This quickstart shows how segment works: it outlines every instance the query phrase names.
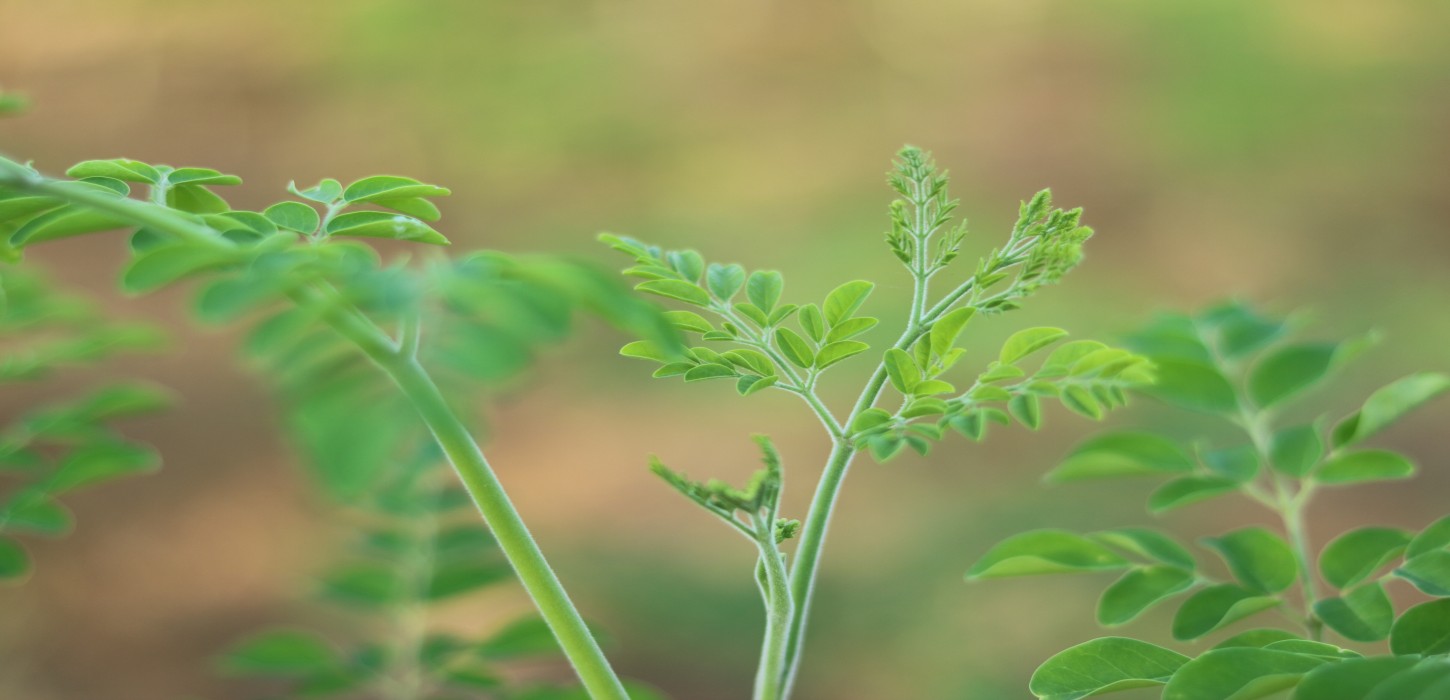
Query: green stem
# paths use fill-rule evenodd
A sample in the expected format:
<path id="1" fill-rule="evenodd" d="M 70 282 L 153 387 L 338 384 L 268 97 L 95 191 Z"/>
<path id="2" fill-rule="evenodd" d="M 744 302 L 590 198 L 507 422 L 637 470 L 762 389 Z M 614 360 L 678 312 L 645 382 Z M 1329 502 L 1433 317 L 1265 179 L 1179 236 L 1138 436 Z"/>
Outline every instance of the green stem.
<path id="1" fill-rule="evenodd" d="M 400 350 L 389 337 L 352 306 L 336 304 L 318 289 L 304 288 L 293 294 L 297 304 L 320 309 L 331 328 L 353 343 L 393 380 L 419 413 L 467 489 L 518 576 L 575 669 L 590 697 L 596 700 L 629 700 L 626 691 L 543 555 L 466 426 L 457 417 L 426 370 L 409 354 Z M 111 196 L 41 177 L 0 158 L 0 182 L 116 215 L 134 224 L 164 230 L 185 240 L 220 250 L 234 251 L 237 247 L 208 227 L 179 216 L 163 207 L 126 198 Z"/>
<path id="2" fill-rule="evenodd" d="M 757 517 L 756 528 L 761 560 L 765 575 L 766 626 L 753 694 L 754 700 L 781 700 L 788 691 L 781 680 L 786 671 L 788 643 L 795 614 L 795 604 L 783 559 L 775 540 L 775 528 L 773 520 L 763 522 Z"/>
<path id="3" fill-rule="evenodd" d="M 557 640 L 593 700 L 629 700 L 626 691 L 544 556 L 466 426 L 458 418 L 427 371 L 413 357 L 399 352 L 385 334 L 350 308 L 333 305 L 315 289 L 298 292 L 298 304 L 308 306 L 326 306 L 329 310 L 324 317 L 333 329 L 359 347 L 394 382 L 419 413 L 457 473 L 529 595 Z"/>

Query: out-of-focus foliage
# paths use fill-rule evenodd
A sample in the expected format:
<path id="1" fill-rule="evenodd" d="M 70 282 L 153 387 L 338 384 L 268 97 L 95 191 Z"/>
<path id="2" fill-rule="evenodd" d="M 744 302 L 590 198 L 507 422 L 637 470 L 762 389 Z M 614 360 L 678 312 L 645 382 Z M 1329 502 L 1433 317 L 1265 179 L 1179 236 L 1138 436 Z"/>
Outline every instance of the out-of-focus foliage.
<path id="1" fill-rule="evenodd" d="M 1363 442 L 1450 388 L 1450 375 L 1414 373 L 1373 392 L 1358 410 L 1333 422 L 1329 413 L 1301 419 L 1290 410 L 1368 346 L 1371 336 L 1336 342 L 1299 340 L 1296 326 L 1234 302 L 1195 315 L 1165 314 L 1131 337 L 1130 345 L 1153 359 L 1160 381 L 1145 390 L 1169 405 L 1214 416 L 1238 427 L 1242 435 L 1226 444 L 1201 440 L 1190 445 L 1153 433 L 1119 432 L 1100 435 L 1079 447 L 1047 478 L 1052 483 L 1143 477 L 1165 479 L 1147 501 L 1155 515 L 1235 493 L 1263 505 L 1282 521 L 1282 532 L 1251 525 L 1200 542 L 1223 561 L 1230 577 L 1201 569 L 1191 551 L 1160 530 L 1140 528 L 1114 529 L 1081 535 L 1063 530 L 1036 530 L 1008 538 L 983 556 L 968 574 L 969 579 L 1079 572 L 1122 572 L 1098 600 L 1097 619 L 1104 626 L 1125 625 L 1162 602 L 1183 599 L 1171 624 L 1174 639 L 1190 642 L 1267 611 L 1281 611 L 1291 624 L 1240 632 L 1193 659 L 1140 640 L 1109 637 L 1080 644 L 1047 660 L 1033 676 L 1030 690 L 1039 697 L 1062 700 L 1159 685 L 1168 700 L 1222 700 L 1263 697 L 1294 687 L 1293 699 L 1437 697 L 1425 688 L 1450 688 L 1450 515 L 1416 530 L 1364 525 L 1340 534 L 1315 554 L 1306 532 L 1305 511 L 1316 491 L 1412 477 L 1418 468 L 1406 455 L 1366 446 Z M 1433 600 L 1396 608 L 1386 589 L 1393 582 L 1406 583 Z M 1342 647 L 1325 641 L 1326 629 L 1339 637 Z M 1337 593 L 1321 594 L 1321 576 Z M 1389 640 L 1386 649 L 1361 646 Z"/>
<path id="2" fill-rule="evenodd" d="M 62 537 L 75 528 L 74 517 L 61 501 L 66 494 L 122 477 L 153 471 L 160 465 L 159 457 L 151 447 L 126 439 L 112 423 L 161 409 L 169 402 L 165 393 L 152 386 L 133 382 L 108 385 L 69 399 L 35 407 L 0 424 L 0 582 L 23 580 L 33 567 L 19 537 Z M 91 303 L 61 293 L 33 272 L 6 269 L 0 276 L 0 383 L 36 382 L 68 368 L 99 363 L 118 353 L 155 349 L 161 338 L 152 328 L 106 320 Z"/>

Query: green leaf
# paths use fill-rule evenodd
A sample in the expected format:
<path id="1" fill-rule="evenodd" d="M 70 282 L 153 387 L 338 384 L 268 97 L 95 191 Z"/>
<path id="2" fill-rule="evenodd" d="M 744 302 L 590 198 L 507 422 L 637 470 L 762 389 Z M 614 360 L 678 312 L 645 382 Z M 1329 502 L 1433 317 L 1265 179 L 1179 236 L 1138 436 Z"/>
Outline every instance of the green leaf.
<path id="1" fill-rule="evenodd" d="M 427 600 L 440 600 L 465 593 L 510 579 L 512 572 L 505 563 L 465 561 L 444 564 L 434 569 L 425 596 Z"/>
<path id="2" fill-rule="evenodd" d="M 1424 660 L 1411 669 L 1403 671 L 1380 683 L 1362 700 L 1440 700 L 1450 694 L 1450 664 L 1439 658 Z"/>
<path id="3" fill-rule="evenodd" d="M 37 243 L 92 233 L 128 228 L 131 222 L 114 215 L 90 209 L 68 205 L 41 215 L 31 220 L 10 235 L 9 244 L 16 247 L 22 247 Z"/>
<path id="4" fill-rule="evenodd" d="M 1420 662 L 1417 658 L 1384 656 L 1368 658 L 1351 659 L 1318 667 L 1306 675 L 1295 690 L 1294 700 L 1365 700 L 1376 687 L 1393 676 L 1413 668 Z M 1413 700 L 1402 696 L 1399 700 Z"/>
<path id="5" fill-rule="evenodd" d="M 1210 310 L 1203 315 L 1204 320 L 1214 326 L 1219 332 L 1219 351 L 1229 359 L 1239 358 L 1262 348 L 1284 334 L 1289 329 L 1286 324 L 1265 318 L 1250 308 L 1238 302 L 1232 302 Z"/>
<path id="6" fill-rule="evenodd" d="M 1110 348 L 1101 342 L 1090 340 L 1079 340 L 1066 343 L 1055 349 L 1043 363 L 1038 373 L 1038 377 L 1051 378 L 1069 375 L 1076 364 L 1085 358 L 1095 353 Z"/>
<path id="7" fill-rule="evenodd" d="M 220 214 L 228 211 L 232 208 L 223 198 L 200 185 L 185 184 L 174 186 L 166 191 L 166 202 L 168 206 L 174 209 L 193 214 Z"/>
<path id="8" fill-rule="evenodd" d="M 807 304 L 800 309 L 798 320 L 801 328 L 812 341 L 819 343 L 823 341 L 827 332 L 827 326 L 818 307 L 813 304 Z"/>
<path id="9" fill-rule="evenodd" d="M 952 348 L 970 320 L 976 315 L 976 307 L 961 307 L 948 312 L 932 325 L 929 338 L 930 347 L 933 353 L 938 356 L 945 356 Z"/>
<path id="10" fill-rule="evenodd" d="M 1322 484 L 1347 484 L 1376 481 L 1404 479 L 1414 475 L 1416 469 L 1415 465 L 1405 457 L 1396 453 L 1384 450 L 1365 450 L 1341 455 L 1332 459 L 1320 467 L 1311 477 Z"/>
<path id="11" fill-rule="evenodd" d="M 1441 550 L 1429 552 L 1409 559 L 1393 572 L 1396 576 L 1409 582 L 1425 594 L 1440 597 L 1450 597 L 1450 551 Z"/>
<path id="12" fill-rule="evenodd" d="M 1324 447 L 1319 428 L 1312 425 L 1306 425 L 1283 430 L 1275 434 L 1271 448 L 1271 467 L 1279 473 L 1298 478 L 1302 478 L 1310 473 L 1324 455 Z"/>
<path id="13" fill-rule="evenodd" d="M 1286 590 L 1297 580 L 1299 569 L 1293 550 L 1277 535 L 1261 527 L 1249 527 L 1233 531 L 1220 537 L 1203 539 L 1205 546 L 1218 552 L 1226 562 L 1236 579 L 1246 587 L 1264 593 L 1277 593 Z"/>
<path id="14" fill-rule="evenodd" d="M 123 273 L 122 286 L 128 293 L 136 294 L 149 292 L 194 274 L 228 264 L 233 260 L 224 252 L 185 243 L 173 243 L 152 248 L 134 257 Z"/>
<path id="15" fill-rule="evenodd" d="M 1411 607 L 1394 623 L 1390 637 L 1390 647 L 1394 654 L 1401 655 L 1419 654 L 1427 656 L 1450 653 L 1450 599 L 1440 599 Z"/>
<path id="16" fill-rule="evenodd" d="M 232 673 L 251 675 L 290 676 L 304 676 L 330 671 L 340 664 L 337 655 L 327 643 L 315 634 L 309 632 L 289 630 L 277 630 L 263 633 L 246 640 L 232 648 L 221 660 L 223 668 Z"/>
<path id="17" fill-rule="evenodd" d="M 1171 566 L 1155 565 L 1132 569 L 1105 590 L 1098 602 L 1097 617 L 1099 624 L 1106 626 L 1114 626 L 1126 624 L 1157 603 L 1186 591 L 1194 585 L 1196 576 L 1190 571 Z"/>
<path id="18" fill-rule="evenodd" d="M 509 624 L 488 640 L 479 645 L 478 650 L 485 656 L 495 659 L 508 659 L 544 655 L 552 655 L 560 653 L 560 647 L 553 634 L 544 620 L 536 615 L 530 615 Z"/>
<path id="19" fill-rule="evenodd" d="M 664 317 L 678 330 L 700 333 L 710 333 L 714 328 L 705 318 L 693 312 L 684 310 L 672 310 L 663 312 Z"/>
<path id="20" fill-rule="evenodd" d="M 825 342 L 830 343 L 850 339 L 873 328 L 879 323 L 878 319 L 871 317 L 857 317 L 846 320 L 832 328 L 825 334 Z M 815 308 L 809 306 L 807 308 Z"/>
<path id="21" fill-rule="evenodd" d="M 107 177 L 123 181 L 150 184 L 157 184 L 162 176 L 154 167 L 141 162 L 127 159 L 111 159 L 109 160 L 91 160 L 82 162 L 65 171 L 68 177 L 79 179 L 91 177 Z"/>
<path id="22" fill-rule="evenodd" d="M 156 470 L 159 465 L 159 459 L 155 452 L 141 445 L 117 441 L 105 440 L 86 444 L 73 450 L 64 457 L 57 468 L 43 484 L 45 491 L 53 495 L 91 486 L 117 478 Z"/>
<path id="23" fill-rule="evenodd" d="M 324 204 L 332 204 L 342 196 L 343 186 L 335 179 L 328 178 L 321 180 L 318 184 L 304 190 L 299 190 L 294 182 L 288 184 L 288 191 L 302 198 Z"/>
<path id="24" fill-rule="evenodd" d="M 649 281 L 640 284 L 635 288 L 640 291 L 682 301 L 696 306 L 707 307 L 711 303 L 708 293 L 697 285 L 682 280 L 662 279 Z"/>
<path id="25" fill-rule="evenodd" d="M 378 608 L 397 602 L 402 595 L 404 584 L 397 573 L 386 566 L 378 564 L 357 564 L 337 568 L 329 572 L 320 583 L 320 592 L 330 600 L 347 605 Z"/>
<path id="26" fill-rule="evenodd" d="M 1305 674 L 1326 663 L 1323 659 L 1285 651 L 1250 647 L 1237 647 L 1210 651 L 1184 664 L 1164 688 L 1163 700 L 1248 700 L 1265 697 L 1297 685 Z"/>
<path id="27" fill-rule="evenodd" d="M 1130 563 L 1099 543 L 1080 535 L 1060 530 L 1043 529 L 1018 534 L 1003 541 L 990 550 L 967 573 L 968 581 L 1002 577 L 1058 573 L 1101 571 L 1126 568 Z"/>
<path id="28" fill-rule="evenodd" d="M 689 382 L 725 378 L 735 378 L 739 374 L 733 369 L 726 365 L 711 363 L 706 363 L 695 367 L 686 372 L 684 376 L 684 381 Z"/>
<path id="29" fill-rule="evenodd" d="M 724 302 L 729 302 L 740 290 L 745 285 L 746 275 L 743 267 L 737 264 L 723 265 L 711 263 L 707 268 L 706 282 L 711 292 L 719 299 Z"/>
<path id="30" fill-rule="evenodd" d="M 669 362 L 672 358 L 657 344 L 651 341 L 641 341 L 628 342 L 619 352 L 620 355 L 627 357 L 650 360 L 662 363 Z"/>
<path id="31" fill-rule="evenodd" d="M 1100 420 L 1104 414 L 1104 407 L 1100 399 L 1089 389 L 1080 385 L 1070 385 L 1065 388 L 1060 396 L 1060 400 L 1064 406 L 1073 411 L 1094 420 Z"/>
<path id="32" fill-rule="evenodd" d="M 235 175 L 224 174 L 216 170 L 207 168 L 186 167 L 173 170 L 166 175 L 167 182 L 174 186 L 185 185 L 232 186 L 242 184 L 242 178 Z"/>
<path id="33" fill-rule="evenodd" d="M 1262 648 L 1278 642 L 1289 640 L 1299 640 L 1303 638 L 1280 629 L 1258 628 L 1236 634 L 1215 645 L 1213 649 L 1244 647 L 1253 647 Z"/>
<path id="34" fill-rule="evenodd" d="M 425 184 L 411 178 L 394 176 L 373 176 L 356 181 L 348 186 L 342 195 L 343 199 L 350 203 L 372 202 L 376 200 L 421 197 L 436 197 L 449 195 L 451 190 L 433 185 Z"/>
<path id="35" fill-rule="evenodd" d="M 311 234 L 315 232 L 320 224 L 320 217 L 316 209 L 304 203 L 288 201 L 272 205 L 264 211 L 264 216 L 280 228 L 306 234 Z"/>
<path id="36" fill-rule="evenodd" d="M 330 236 L 365 237 L 391 239 L 412 242 L 439 245 L 448 245 L 449 241 L 443 235 L 417 219 L 407 215 L 373 211 L 359 211 L 341 214 L 329 221 L 325 227 L 325 232 Z"/>
<path id="37" fill-rule="evenodd" d="M 1117 432 L 1097 436 L 1081 444 L 1055 469 L 1047 475 L 1046 480 L 1055 483 L 1094 479 L 1157 475 L 1190 472 L 1193 468 L 1193 461 L 1177 444 L 1170 440 L 1153 434 L 1134 432 Z"/>
<path id="38" fill-rule="evenodd" d="M 1002 348 L 998 360 L 1003 364 L 1012 364 L 1021 359 L 1060 340 L 1068 335 L 1066 331 L 1058 328 L 1046 327 L 1039 327 L 1021 330 L 1015 333 L 1007 339 Z"/>
<path id="39" fill-rule="evenodd" d="M 1359 411 L 1351 415 L 1335 427 L 1332 438 L 1335 447 L 1343 447 L 1364 439 L 1384 429 L 1414 409 L 1450 389 L 1450 376 L 1438 373 L 1419 373 L 1402 378 L 1374 392 Z"/>
<path id="40" fill-rule="evenodd" d="M 1281 605 L 1281 600 L 1232 584 L 1220 584 L 1200 590 L 1184 602 L 1173 619 L 1172 632 L 1175 639 L 1187 641 L 1199 638 L 1219 628 L 1257 613 Z"/>
<path id="41" fill-rule="evenodd" d="M 824 319 L 829 327 L 833 327 L 850 318 L 862 305 L 871 293 L 875 285 L 871 282 L 856 280 L 841 285 L 832 291 L 827 297 L 823 306 Z"/>
<path id="42" fill-rule="evenodd" d="M 1201 458 L 1208 470 L 1220 476 L 1242 483 L 1252 480 L 1259 474 L 1261 467 L 1256 449 L 1251 445 L 1242 445 L 1236 447 L 1203 452 Z"/>
<path id="43" fill-rule="evenodd" d="M 24 549 L 12 539 L 0 537 L 0 582 L 17 579 L 26 575 L 31 569 L 30 558 Z"/>
<path id="44" fill-rule="evenodd" d="M 913 389 L 922 379 L 921 373 L 910 354 L 898 348 L 890 348 L 884 355 L 884 365 L 891 383 L 902 394 L 911 395 Z"/>
<path id="45" fill-rule="evenodd" d="M 74 519 L 70 512 L 59 503 L 41 498 L 28 497 L 22 493 L 13 498 L 11 502 L 0 508 L 0 523 L 4 523 L 4 528 L 12 530 L 21 530 L 47 536 L 59 536 L 69 533 L 74 527 Z"/>
<path id="46" fill-rule="evenodd" d="M 1382 640 L 1389 636 L 1394 618 L 1394 608 L 1382 585 L 1378 583 L 1371 583 L 1348 591 L 1343 597 L 1328 598 L 1319 601 L 1314 604 L 1315 615 L 1336 632 L 1348 639 L 1361 642 L 1373 642 Z"/>
<path id="47" fill-rule="evenodd" d="M 1190 570 L 1196 569 L 1196 562 L 1192 554 L 1184 547 L 1164 534 L 1145 528 L 1121 528 L 1091 533 L 1087 537 L 1124 551 L 1178 568 Z"/>
<path id="48" fill-rule="evenodd" d="M 1013 417 L 1029 428 L 1035 430 L 1041 426 L 1041 403 L 1039 397 L 1031 394 L 1019 394 L 1012 397 L 1008 403 L 1008 410 Z"/>
<path id="49" fill-rule="evenodd" d="M 1348 588 L 1370 577 L 1403 552 L 1411 539 L 1410 533 L 1399 529 L 1382 527 L 1362 527 L 1342 534 L 1326 545 L 1319 558 L 1319 568 L 1326 581 L 1337 588 Z"/>
<path id="50" fill-rule="evenodd" d="M 1293 345 L 1276 350 L 1255 364 L 1248 377 L 1248 392 L 1253 401 L 1260 407 L 1269 407 L 1294 396 L 1312 387 L 1327 377 L 1338 362 L 1341 355 L 1341 345 L 1334 343 L 1313 343 Z"/>
<path id="51" fill-rule="evenodd" d="M 845 359 L 867 351 L 870 346 L 865 343 L 857 341 L 845 340 L 829 343 L 822 347 L 815 357 L 815 363 L 818 369 L 823 370 Z"/>
<path id="52" fill-rule="evenodd" d="M 1157 514 L 1239 490 L 1240 484 L 1232 479 L 1214 476 L 1185 476 L 1167 482 L 1154 491 L 1149 497 L 1148 506 L 1150 512 Z"/>
<path id="53" fill-rule="evenodd" d="M 721 356 L 735 366 L 765 377 L 773 376 L 777 374 L 775 365 L 765 354 L 752 349 L 744 348 L 726 352 Z"/>
<path id="54" fill-rule="evenodd" d="M 783 280 L 780 273 L 776 271 L 754 271 L 748 278 L 746 284 L 746 292 L 750 302 L 767 315 L 774 309 L 780 298 L 783 290 Z"/>
<path id="55" fill-rule="evenodd" d="M 803 369 L 809 369 L 815 362 L 815 353 L 807 341 L 798 334 L 787 328 L 778 328 L 775 333 L 775 340 L 781 351 L 790 362 Z"/>
<path id="56" fill-rule="evenodd" d="M 1406 551 L 1406 558 L 1412 558 L 1433 551 L 1450 547 L 1450 515 L 1439 520 L 1422 530 L 1410 543 Z"/>
<path id="57" fill-rule="evenodd" d="M 1188 360 L 1154 357 L 1157 382 L 1143 389 L 1149 394 L 1165 402 L 1178 407 L 1207 413 L 1232 414 L 1238 411 L 1238 399 L 1234 388 L 1219 370 L 1207 364 Z"/>
<path id="58" fill-rule="evenodd" d="M 372 201 L 373 205 L 410 215 L 421 220 L 430 222 L 440 220 L 442 216 L 441 211 L 437 206 L 429 200 L 417 197 L 405 197 L 394 199 L 380 199 Z"/>
<path id="59" fill-rule="evenodd" d="M 1189 661 L 1188 657 L 1149 643 L 1121 637 L 1106 637 L 1086 642 L 1058 653 L 1046 661 L 1033 673 L 1028 689 L 1042 700 L 1075 700 L 1125 690 L 1163 685 L 1182 666 Z"/>

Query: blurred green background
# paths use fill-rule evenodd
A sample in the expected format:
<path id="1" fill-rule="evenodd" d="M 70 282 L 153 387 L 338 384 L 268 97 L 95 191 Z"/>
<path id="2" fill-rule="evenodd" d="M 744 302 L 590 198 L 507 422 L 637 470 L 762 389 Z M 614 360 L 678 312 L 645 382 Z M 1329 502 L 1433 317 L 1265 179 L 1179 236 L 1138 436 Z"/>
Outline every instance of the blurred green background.
<path id="1" fill-rule="evenodd" d="M 901 143 L 923 145 L 951 170 L 979 250 L 1003 237 L 1019 199 L 1050 185 L 1063 206 L 1082 205 L 1098 233 L 1084 268 L 1016 314 L 975 326 L 983 356 L 1015 326 L 1051 322 L 1082 336 L 1113 336 L 1152 313 L 1234 294 L 1285 311 L 1309 305 L 1328 336 L 1379 327 L 1388 338 L 1326 401 L 1339 413 L 1374 386 L 1414 370 L 1450 367 L 1450 166 L 1450 4 L 1417 0 L 1104 0 L 867 0 L 786 2 L 281 0 L 0 0 L 0 86 L 29 94 L 37 106 L 25 117 L 0 123 L 0 150 L 56 172 L 78 159 L 115 156 L 217 168 L 247 177 L 238 206 L 273 202 L 287 182 L 392 172 L 452 186 L 442 227 L 458 248 L 571 251 L 616 265 L 591 239 L 603 228 L 787 274 L 787 293 L 816 299 L 842 280 L 867 277 L 882 283 L 869 311 L 905 299 L 908 282 L 881 242 L 889 196 L 881 176 Z M 75 500 L 82 528 L 68 541 L 37 547 L 39 576 L 24 588 L 0 590 L 0 697 L 30 700 L 120 700 L 247 697 L 207 663 L 227 643 L 267 622 L 318 619 L 306 592 L 338 530 L 281 436 L 263 387 L 233 360 L 234 334 L 187 329 L 181 292 L 128 301 L 112 293 L 123 238 L 60 242 L 32 256 L 62 280 L 101 297 L 119 315 L 175 326 L 175 351 L 120 367 L 175 388 L 185 408 L 134 426 L 168 458 L 162 474 L 115 485 Z M 583 609 L 610 631 L 621 668 L 683 700 L 731 700 L 748 695 L 760 623 L 749 549 L 660 485 L 643 468 L 650 452 L 693 473 L 740 477 L 755 468 L 754 431 L 775 435 L 791 469 L 787 513 L 802 514 L 826 444 L 814 420 L 786 396 L 739 399 L 725 386 L 651 382 L 645 365 L 613 356 L 619 337 L 594 328 L 543 363 L 531 388 L 493 402 L 491 455 Z M 967 586 L 960 577 L 971 561 L 1001 536 L 1030 526 L 1105 527 L 1149 522 L 1139 505 L 1149 487 L 1044 489 L 1038 478 L 1090 425 L 1058 411 L 1040 436 L 1005 429 L 983 446 L 955 439 L 931 458 L 857 463 L 835 522 L 806 659 L 801 700 L 1022 698 L 1031 669 L 1054 651 L 1094 635 L 1091 604 L 1104 581 L 1049 579 Z M 1324 498 L 1311 514 L 1319 543 L 1355 522 L 1423 526 L 1450 503 L 1444 401 L 1384 436 L 1427 467 L 1421 480 Z M 495 625 L 526 609 L 515 592 L 451 607 L 443 623 L 460 630 Z M 1228 502 L 1175 513 L 1167 524 L 1191 536 L 1262 515 Z M 855 361 L 839 370 L 837 402 L 868 369 Z M 1160 638 L 1162 612 L 1127 631 Z M 16 412 L 28 397 L 4 396 L 0 412 Z"/>

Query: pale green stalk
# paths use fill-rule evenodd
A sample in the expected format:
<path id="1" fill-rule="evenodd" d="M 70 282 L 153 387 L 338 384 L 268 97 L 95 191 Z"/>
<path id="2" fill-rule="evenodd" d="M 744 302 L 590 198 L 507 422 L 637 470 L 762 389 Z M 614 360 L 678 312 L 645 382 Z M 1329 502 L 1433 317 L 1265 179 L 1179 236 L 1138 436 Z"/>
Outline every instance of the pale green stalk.
<path id="1" fill-rule="evenodd" d="M 413 356 L 413 341 L 398 345 L 352 305 L 342 304 L 325 290 L 310 286 L 293 293 L 296 304 L 322 310 L 328 325 L 359 348 L 376 366 L 389 376 L 416 409 L 467 489 L 513 568 L 563 650 L 593 700 L 629 700 L 626 691 L 538 547 L 472 435 L 447 402 L 429 374 Z M 206 227 L 157 206 L 126 198 L 113 197 L 46 179 L 0 160 L 0 182 L 113 214 L 137 225 L 160 229 L 185 240 L 221 250 L 234 250 L 236 246 Z"/>

